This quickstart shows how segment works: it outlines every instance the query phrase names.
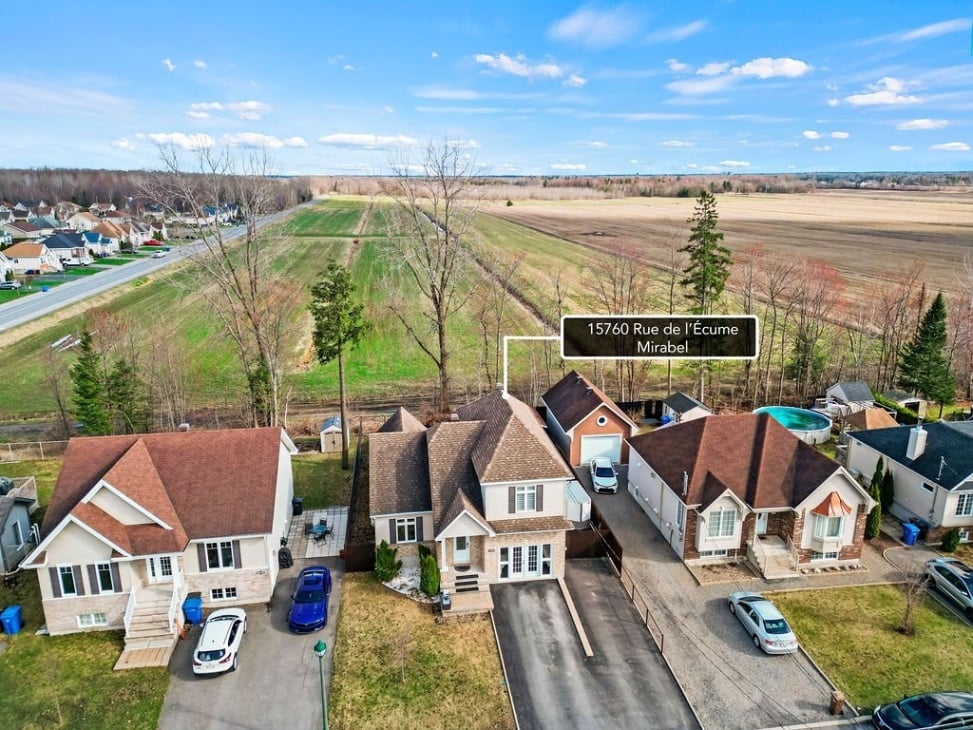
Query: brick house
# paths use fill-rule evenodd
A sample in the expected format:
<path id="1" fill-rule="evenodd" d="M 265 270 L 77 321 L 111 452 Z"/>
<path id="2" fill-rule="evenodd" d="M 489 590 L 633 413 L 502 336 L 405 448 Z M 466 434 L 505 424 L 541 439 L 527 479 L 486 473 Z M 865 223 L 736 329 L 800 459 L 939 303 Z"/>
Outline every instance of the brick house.
<path id="1" fill-rule="evenodd" d="M 417 565 L 419 543 L 431 549 L 440 568 L 442 589 L 456 594 L 454 602 L 478 596 L 488 607 L 490 583 L 558 578 L 564 575 L 565 533 L 574 526 L 566 519 L 566 488 L 573 474 L 547 435 L 536 410 L 498 390 L 457 409 L 456 418 L 427 428 L 404 409 L 398 409 L 368 441 L 370 517 L 375 529 L 376 545 L 383 540 L 396 547 L 404 565 Z"/>
<path id="2" fill-rule="evenodd" d="M 847 470 L 789 432 L 766 413 L 703 417 L 630 438 L 631 453 L 627 489 L 676 553 L 687 563 L 728 562 L 746 559 L 767 578 L 791 576 L 811 567 L 860 564 L 866 518 L 875 502 Z"/>
<path id="3" fill-rule="evenodd" d="M 542 396 L 541 400 L 546 409 L 545 418 L 550 438 L 554 441 L 571 466 L 582 466 L 597 456 L 608 456 L 616 463 L 628 463 L 628 446 L 626 440 L 636 432 L 637 424 L 618 407 L 608 396 L 581 374 L 571 371 Z"/>
<path id="4" fill-rule="evenodd" d="M 280 427 L 75 438 L 70 440 L 41 530 L 41 541 L 22 566 L 37 571 L 48 632 L 55 635 L 93 630 L 124 629 L 128 647 L 172 647 L 182 622 L 180 607 L 188 592 L 199 591 L 207 608 L 269 602 L 277 579 L 280 538 L 287 535 L 293 489 L 291 456 L 297 449 Z"/>

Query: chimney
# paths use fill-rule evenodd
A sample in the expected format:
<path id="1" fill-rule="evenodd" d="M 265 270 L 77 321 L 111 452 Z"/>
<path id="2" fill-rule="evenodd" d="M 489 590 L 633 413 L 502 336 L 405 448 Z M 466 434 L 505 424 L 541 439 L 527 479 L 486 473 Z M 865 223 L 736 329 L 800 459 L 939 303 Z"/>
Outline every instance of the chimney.
<path id="1" fill-rule="evenodd" d="M 906 453 L 906 457 L 911 460 L 915 460 L 924 453 L 927 436 L 927 432 L 923 429 L 920 421 L 914 428 L 910 430 L 908 444 Z"/>

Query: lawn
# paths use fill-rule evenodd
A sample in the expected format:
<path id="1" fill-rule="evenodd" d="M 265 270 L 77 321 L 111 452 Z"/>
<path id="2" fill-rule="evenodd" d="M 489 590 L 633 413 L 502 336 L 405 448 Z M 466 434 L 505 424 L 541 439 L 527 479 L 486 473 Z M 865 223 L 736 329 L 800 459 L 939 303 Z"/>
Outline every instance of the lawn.
<path id="1" fill-rule="evenodd" d="M 773 599 L 792 625 L 805 649 L 852 704 L 866 709 L 916 693 L 973 687 L 973 631 L 935 601 L 927 598 L 915 615 L 915 635 L 906 637 L 897 630 L 904 612 L 904 602 L 900 589 L 893 585 L 773 593 Z"/>
<path id="2" fill-rule="evenodd" d="M 346 505 L 350 503 L 352 469 L 341 470 L 340 453 L 311 453 L 296 454 L 292 459 L 292 465 L 294 476 L 294 494 L 298 497 L 303 497 L 305 509 L 323 508 L 333 505 Z M 349 460 L 354 460 L 355 443 L 353 436 Z"/>
<path id="3" fill-rule="evenodd" d="M 330 728 L 342 730 L 437 727 L 442 728 L 489 729 L 514 728 L 514 720 L 505 685 L 492 625 L 487 618 L 439 625 L 424 607 L 384 587 L 370 574 L 346 574 L 343 580 L 329 704 Z"/>

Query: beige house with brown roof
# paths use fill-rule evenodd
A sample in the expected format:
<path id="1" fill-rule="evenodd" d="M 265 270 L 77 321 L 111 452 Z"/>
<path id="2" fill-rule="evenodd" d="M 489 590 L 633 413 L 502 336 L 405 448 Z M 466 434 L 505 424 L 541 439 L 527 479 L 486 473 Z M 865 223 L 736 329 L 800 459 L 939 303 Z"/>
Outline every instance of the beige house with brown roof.
<path id="1" fill-rule="evenodd" d="M 280 539 L 288 534 L 293 486 L 291 456 L 297 450 L 281 427 L 75 438 L 69 442 L 41 531 L 41 542 L 22 565 L 37 571 L 48 632 L 55 635 L 90 630 L 125 629 L 126 647 L 173 646 L 183 620 L 181 606 L 188 592 L 199 591 L 206 607 L 269 602 L 277 579 Z"/>
<path id="2" fill-rule="evenodd" d="M 866 518 L 875 502 L 847 470 L 789 432 L 767 413 L 713 416 L 676 424 L 630 439 L 631 453 L 627 490 L 681 559 L 688 563 L 731 562 L 746 559 L 767 578 L 786 577 L 817 567 L 860 564 Z"/>
<path id="3" fill-rule="evenodd" d="M 63 271 L 63 265 L 58 255 L 43 243 L 18 242 L 5 249 L 4 253 L 10 264 L 11 270 L 17 275 L 40 274 Z"/>
<path id="4" fill-rule="evenodd" d="M 498 390 L 457 409 L 456 418 L 427 428 L 401 408 L 369 440 L 369 480 L 370 514 L 378 544 L 383 540 L 397 547 L 403 563 L 416 565 L 420 542 L 432 550 L 440 567 L 442 589 L 456 595 L 477 592 L 487 597 L 490 583 L 557 578 L 564 575 L 565 532 L 573 527 L 566 517 L 566 488 L 573 474 L 547 435 L 537 411 L 514 397 Z"/>

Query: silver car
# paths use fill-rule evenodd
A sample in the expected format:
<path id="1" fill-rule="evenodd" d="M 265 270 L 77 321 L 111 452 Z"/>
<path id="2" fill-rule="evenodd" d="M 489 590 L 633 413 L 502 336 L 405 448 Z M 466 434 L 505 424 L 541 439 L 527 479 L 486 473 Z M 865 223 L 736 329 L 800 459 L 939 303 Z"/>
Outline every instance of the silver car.
<path id="1" fill-rule="evenodd" d="M 798 640 L 780 612 L 772 602 L 758 593 L 743 591 L 730 594 L 728 606 L 730 613 L 735 615 L 750 635 L 755 646 L 768 654 L 788 654 L 798 651 Z"/>
<path id="2" fill-rule="evenodd" d="M 239 608 L 228 608 L 215 611 L 209 616 L 204 624 L 192 657 L 192 671 L 197 675 L 218 674 L 236 670 L 238 666 L 238 656 L 243 637 L 247 630 L 246 612 Z"/>
<path id="3" fill-rule="evenodd" d="M 926 565 L 926 574 L 930 580 L 940 591 L 958 604 L 964 612 L 968 619 L 973 620 L 973 569 L 958 559 L 946 557 L 929 560 Z"/>

